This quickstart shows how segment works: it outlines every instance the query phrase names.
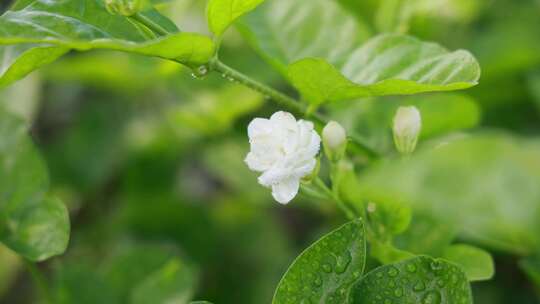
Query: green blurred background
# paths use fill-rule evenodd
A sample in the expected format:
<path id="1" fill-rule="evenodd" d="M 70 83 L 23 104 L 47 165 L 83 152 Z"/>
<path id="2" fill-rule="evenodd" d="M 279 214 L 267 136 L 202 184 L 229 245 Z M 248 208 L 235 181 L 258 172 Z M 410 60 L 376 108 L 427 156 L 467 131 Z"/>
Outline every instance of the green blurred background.
<path id="1" fill-rule="evenodd" d="M 267 116 L 279 109 L 258 94 L 214 75 L 201 79 L 193 79 L 189 70 L 171 62 L 112 52 L 93 51 L 86 53 L 73 52 L 8 88 L 0 91 L 0 104 L 32 123 L 32 137 L 47 162 L 51 176 L 53 192 L 68 205 L 71 215 L 72 232 L 69 248 L 65 254 L 40 264 L 53 293 L 60 303 L 124 303 L 135 297 L 134 290 L 145 288 L 145 279 L 157 269 L 182 265 L 195 279 L 185 284 L 197 298 L 217 303 L 269 303 L 279 279 L 296 255 L 325 232 L 346 220 L 332 205 L 299 198 L 284 208 L 271 200 L 270 192 L 257 184 L 256 175 L 248 170 L 242 160 L 249 149 L 245 127 L 254 116 Z M 327 112 L 383 152 L 391 150 L 389 114 L 401 103 L 412 99 L 419 103 L 425 119 L 431 119 L 432 134 L 422 134 L 426 138 L 459 134 L 474 128 L 502 129 L 526 137 L 538 136 L 540 129 L 540 0 L 417 0 L 417 6 L 403 17 L 403 30 L 424 40 L 435 41 L 451 49 L 463 48 L 472 51 L 483 69 L 479 86 L 464 92 L 388 99 L 384 106 L 375 106 L 373 99 L 332 105 Z M 495 248 L 496 276 L 492 281 L 473 284 L 475 304 L 540 303 L 532 282 L 518 266 L 517 257 Z M 291 95 L 296 94 L 279 75 L 246 44 L 239 33 L 233 30 L 225 36 L 221 59 L 232 66 Z M 0 303 L 37 303 L 42 291 L 36 288 L 22 261 L 7 249 L 0 246 Z M 176 22 L 182 30 L 207 33 L 203 0 L 176 0 L 159 4 L 159 8 Z M 371 34 L 394 28 L 387 16 L 397 13 L 381 8 L 383 2 L 376 0 L 341 0 L 340 4 L 366 26 L 366 31 Z M 461 99 L 456 108 L 445 107 L 444 99 Z M 3 1 L 0 8 L 6 9 L 10 1 Z M 434 98 L 442 102 L 430 103 Z"/>

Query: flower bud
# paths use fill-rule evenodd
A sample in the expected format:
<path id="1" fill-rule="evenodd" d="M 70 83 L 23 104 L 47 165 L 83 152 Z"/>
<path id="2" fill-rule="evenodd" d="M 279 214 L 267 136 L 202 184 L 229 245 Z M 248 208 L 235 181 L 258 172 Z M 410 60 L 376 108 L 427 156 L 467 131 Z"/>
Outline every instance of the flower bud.
<path id="1" fill-rule="evenodd" d="M 344 156 L 347 144 L 346 132 L 344 128 L 338 123 L 334 121 L 330 121 L 323 129 L 322 134 L 322 138 L 325 152 L 327 156 L 330 160 L 334 162 L 340 160 Z"/>
<path id="2" fill-rule="evenodd" d="M 393 135 L 396 148 L 401 154 L 411 154 L 415 149 L 421 129 L 421 115 L 418 109 L 414 106 L 402 107 L 399 107 L 394 117 L 393 126 Z"/>
<path id="3" fill-rule="evenodd" d="M 144 6 L 144 0 L 105 0 L 105 6 L 107 10 L 110 14 L 117 15 L 127 16 L 131 16 L 143 10 Z"/>

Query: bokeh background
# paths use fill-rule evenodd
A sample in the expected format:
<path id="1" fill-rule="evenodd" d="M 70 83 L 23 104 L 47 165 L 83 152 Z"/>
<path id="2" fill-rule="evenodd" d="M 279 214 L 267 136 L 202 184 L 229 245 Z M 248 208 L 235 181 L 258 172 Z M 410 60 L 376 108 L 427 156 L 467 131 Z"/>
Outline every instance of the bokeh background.
<path id="1" fill-rule="evenodd" d="M 210 300 L 214 303 L 269 303 L 279 279 L 295 256 L 320 236 L 346 220 L 331 204 L 315 203 L 301 197 L 284 207 L 272 201 L 269 191 L 257 184 L 256 175 L 248 170 L 242 160 L 249 149 L 245 127 L 254 116 L 267 116 L 279 109 L 260 95 L 215 75 L 195 80 L 188 69 L 171 62 L 107 51 L 84 52 L 73 52 L 10 87 L 0 91 L 0 104 L 31 122 L 33 139 L 47 162 L 52 181 L 52 190 L 69 206 L 72 228 L 71 240 L 67 253 L 39 265 L 59 303 L 127 303 L 135 284 L 172 257 L 177 257 L 195 276 L 194 298 Z M 540 132 L 540 0 L 418 0 L 418 6 L 411 14 L 403 30 L 424 40 L 435 41 L 451 49 L 468 49 L 477 57 L 483 70 L 479 86 L 459 93 L 464 108 L 453 109 L 461 118 L 458 122 L 444 120 L 449 109 L 438 106 L 425 107 L 442 126 L 434 135 L 440 136 L 482 128 L 506 130 L 517 136 L 536 137 Z M 473 284 L 475 304 L 539 303 L 538 290 L 518 265 L 518 257 L 503 250 L 492 250 L 496 263 L 496 277 L 491 281 Z M 379 123 L 392 111 L 374 107 L 373 100 L 361 100 L 354 103 L 332 105 L 327 112 L 382 150 L 391 151 L 390 126 Z M 279 75 L 252 50 L 236 30 L 230 30 L 223 41 L 222 61 L 291 95 L 296 94 Z M 7 249 L 0 246 L 0 303 L 38 303 L 42 293 L 34 284 L 22 261 Z M 174 0 L 157 6 L 183 30 L 207 33 L 203 0 Z M 392 27 L 380 10 L 381 0 L 341 0 L 340 4 L 366 26 L 368 36 Z M 425 100 L 452 98 L 456 95 L 439 94 L 412 97 Z M 390 97 L 386 107 L 395 107 L 399 100 Z M 10 1 L 0 3 L 0 10 L 7 9 Z"/>

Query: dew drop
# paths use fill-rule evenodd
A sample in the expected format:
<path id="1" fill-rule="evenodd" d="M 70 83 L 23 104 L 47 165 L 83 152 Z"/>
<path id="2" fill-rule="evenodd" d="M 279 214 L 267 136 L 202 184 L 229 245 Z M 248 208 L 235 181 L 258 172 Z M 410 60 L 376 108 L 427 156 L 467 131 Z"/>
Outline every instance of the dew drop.
<path id="1" fill-rule="evenodd" d="M 395 297 L 399 297 L 403 296 L 403 289 L 399 287 L 394 290 L 394 295 Z"/>
<path id="2" fill-rule="evenodd" d="M 396 268 L 392 266 L 391 266 L 387 273 L 390 277 L 394 277 L 398 275 L 399 274 L 399 270 Z"/>
<path id="3" fill-rule="evenodd" d="M 349 265 L 352 259 L 350 252 L 348 251 L 349 250 L 345 251 L 344 255 L 338 257 L 337 260 L 335 271 L 336 273 L 340 274 L 345 272 Z"/>
<path id="4" fill-rule="evenodd" d="M 425 285 L 423 281 L 419 281 L 413 286 L 413 290 L 417 292 L 425 290 Z"/>
<path id="5" fill-rule="evenodd" d="M 441 302 L 441 295 L 438 291 L 432 290 L 434 291 L 430 291 L 425 294 L 422 301 L 422 304 L 440 304 Z"/>
<path id="6" fill-rule="evenodd" d="M 328 273 L 332 272 L 332 266 L 326 263 L 323 263 L 321 267 L 324 272 Z"/>
<path id="7" fill-rule="evenodd" d="M 430 263 L 430 266 L 432 270 L 437 271 L 435 270 L 440 270 L 442 267 L 442 263 L 441 263 L 438 261 L 434 261 Z"/>
<path id="8" fill-rule="evenodd" d="M 407 264 L 406 268 L 408 272 L 409 271 L 411 273 L 415 273 L 417 269 L 416 265 L 414 264 Z"/>
<path id="9" fill-rule="evenodd" d="M 197 68 L 197 70 L 198 74 L 202 76 L 203 76 L 207 74 L 208 74 L 208 67 L 204 65 L 203 65 Z"/>
<path id="10" fill-rule="evenodd" d="M 313 281 L 314 286 L 318 287 L 322 286 L 322 280 L 320 276 L 318 275 L 316 275 L 315 279 Z"/>
<path id="11" fill-rule="evenodd" d="M 443 288 L 445 284 L 444 280 L 442 279 L 438 279 L 437 281 L 437 285 L 441 288 Z"/>
<path id="12" fill-rule="evenodd" d="M 301 300 L 300 303 L 301 304 L 311 304 L 311 301 L 309 299 L 305 298 Z"/>

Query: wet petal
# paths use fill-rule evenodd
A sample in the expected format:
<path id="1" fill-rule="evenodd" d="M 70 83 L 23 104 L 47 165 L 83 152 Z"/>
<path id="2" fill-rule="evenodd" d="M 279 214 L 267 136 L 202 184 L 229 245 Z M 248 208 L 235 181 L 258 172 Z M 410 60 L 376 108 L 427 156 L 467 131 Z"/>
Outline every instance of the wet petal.
<path id="1" fill-rule="evenodd" d="M 286 204 L 292 200 L 297 194 L 299 189 L 299 180 L 295 178 L 291 178 L 283 181 L 273 186 L 272 187 L 272 194 L 275 200 L 281 204 Z"/>

